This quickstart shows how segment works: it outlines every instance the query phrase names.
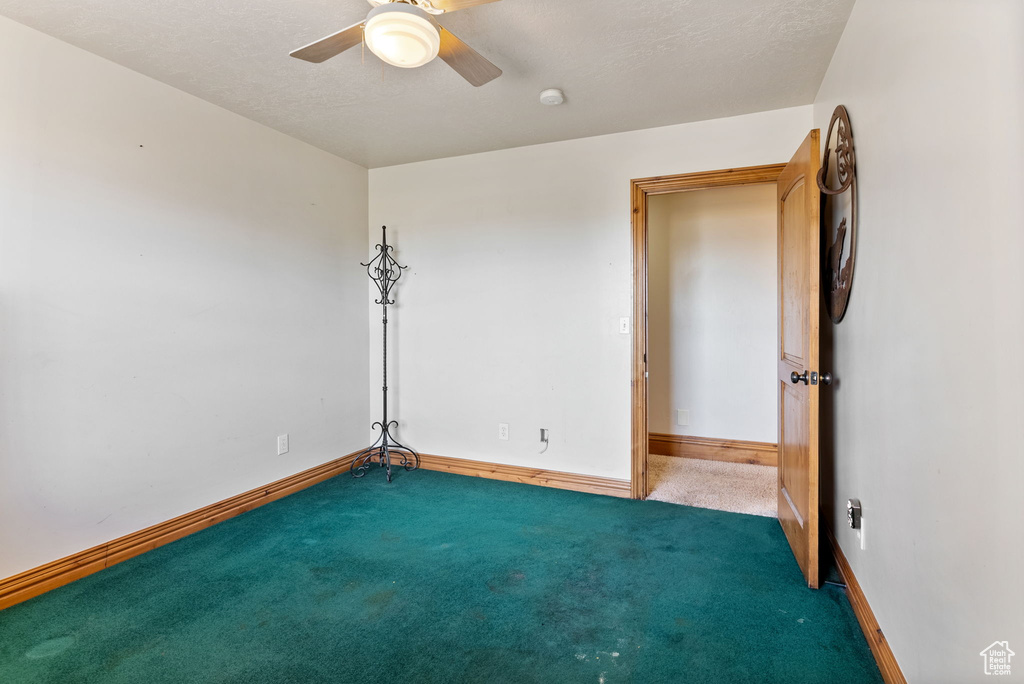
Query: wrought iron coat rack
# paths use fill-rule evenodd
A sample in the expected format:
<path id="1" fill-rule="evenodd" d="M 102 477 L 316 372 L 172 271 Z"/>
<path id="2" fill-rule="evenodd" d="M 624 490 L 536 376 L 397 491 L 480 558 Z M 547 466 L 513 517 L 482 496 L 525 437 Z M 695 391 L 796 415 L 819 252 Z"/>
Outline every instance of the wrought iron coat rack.
<path id="1" fill-rule="evenodd" d="M 380 299 L 374 301 L 382 307 L 383 344 L 382 363 L 382 420 L 372 424 L 371 429 L 380 429 L 380 435 L 373 444 L 362 451 L 355 457 L 350 468 L 353 477 L 362 477 L 374 462 L 386 469 L 388 483 L 392 480 L 392 454 L 402 457 L 398 464 L 409 472 L 420 467 L 420 457 L 418 453 L 397 441 L 390 433 L 392 426 L 398 427 L 397 421 L 388 421 L 387 350 L 387 341 L 388 305 L 396 303 L 390 298 L 392 289 L 399 279 L 405 267 L 400 265 L 391 254 L 393 248 L 387 243 L 386 226 L 382 226 L 382 241 L 376 247 L 378 255 L 368 263 L 361 265 L 366 267 L 369 277 L 379 290 Z"/>

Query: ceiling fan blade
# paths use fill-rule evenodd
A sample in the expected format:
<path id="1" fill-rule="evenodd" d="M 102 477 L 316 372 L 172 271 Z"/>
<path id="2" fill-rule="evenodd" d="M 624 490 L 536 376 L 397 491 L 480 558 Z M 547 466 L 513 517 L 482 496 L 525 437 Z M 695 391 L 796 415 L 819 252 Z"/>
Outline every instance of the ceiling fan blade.
<path id="1" fill-rule="evenodd" d="M 315 63 L 319 63 L 337 55 L 352 47 L 360 44 L 363 38 L 363 22 L 356 24 L 298 49 L 289 54 L 293 57 Z"/>
<path id="2" fill-rule="evenodd" d="M 498 0 L 431 0 L 431 4 L 434 8 L 448 12 L 459 10 L 496 1 Z"/>
<path id="3" fill-rule="evenodd" d="M 444 27 L 440 27 L 440 44 L 439 57 L 471 84 L 476 87 L 484 85 L 502 74 L 501 70 L 462 41 Z"/>

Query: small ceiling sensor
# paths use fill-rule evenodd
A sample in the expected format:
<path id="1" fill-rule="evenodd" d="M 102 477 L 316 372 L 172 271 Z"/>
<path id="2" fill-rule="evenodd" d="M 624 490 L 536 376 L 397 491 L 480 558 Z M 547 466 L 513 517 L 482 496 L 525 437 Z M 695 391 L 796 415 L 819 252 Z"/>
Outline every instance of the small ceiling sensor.
<path id="1" fill-rule="evenodd" d="M 564 93 L 559 89 L 553 88 L 551 89 L 547 89 L 541 92 L 540 97 L 540 102 L 545 105 L 553 106 L 560 105 L 564 102 Z"/>

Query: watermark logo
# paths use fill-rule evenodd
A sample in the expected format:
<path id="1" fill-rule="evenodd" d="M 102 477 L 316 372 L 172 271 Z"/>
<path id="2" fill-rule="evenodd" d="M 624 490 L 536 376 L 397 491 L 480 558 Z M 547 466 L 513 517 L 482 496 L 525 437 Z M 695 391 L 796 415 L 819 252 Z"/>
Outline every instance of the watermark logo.
<path id="1" fill-rule="evenodd" d="M 1011 659 L 1015 654 L 1009 647 L 1007 641 L 995 641 L 979 653 L 984 658 L 984 673 L 987 675 L 1011 675 Z"/>

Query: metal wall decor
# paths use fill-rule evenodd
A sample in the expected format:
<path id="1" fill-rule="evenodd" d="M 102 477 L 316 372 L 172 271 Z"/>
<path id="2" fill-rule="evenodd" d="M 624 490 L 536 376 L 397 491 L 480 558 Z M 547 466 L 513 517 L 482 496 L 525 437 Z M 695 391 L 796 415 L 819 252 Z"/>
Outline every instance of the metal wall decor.
<path id="1" fill-rule="evenodd" d="M 382 379 L 382 420 L 372 424 L 371 429 L 380 429 L 381 433 L 374 443 L 359 453 L 353 461 L 350 470 L 353 477 L 358 478 L 364 475 L 373 463 L 385 468 L 388 482 L 392 481 L 392 454 L 402 457 L 398 464 L 408 471 L 414 470 L 420 467 L 420 458 L 419 454 L 398 442 L 390 433 L 392 426 L 398 428 L 397 420 L 388 421 L 387 352 L 387 342 L 388 304 L 394 304 L 394 300 L 390 299 L 391 291 L 406 267 L 399 264 L 391 254 L 393 247 L 387 244 L 386 226 L 382 226 L 382 242 L 375 246 L 379 254 L 368 263 L 361 265 L 366 267 L 369 277 L 379 290 L 380 298 L 374 302 L 382 306 L 383 344 L 382 362 L 383 366 Z"/>
<path id="2" fill-rule="evenodd" d="M 824 158 L 817 176 L 817 184 L 822 194 L 821 226 L 823 235 L 822 243 L 822 265 L 821 270 L 826 309 L 833 323 L 840 323 L 845 313 L 851 291 L 856 255 L 857 219 L 857 191 L 855 154 L 853 136 L 847 109 L 842 105 L 838 105 L 833 113 L 825 140 Z M 836 158 L 834 166 L 829 163 L 832 157 Z M 834 222 L 841 216 L 837 227 Z M 833 130 L 836 138 L 833 144 Z"/>

